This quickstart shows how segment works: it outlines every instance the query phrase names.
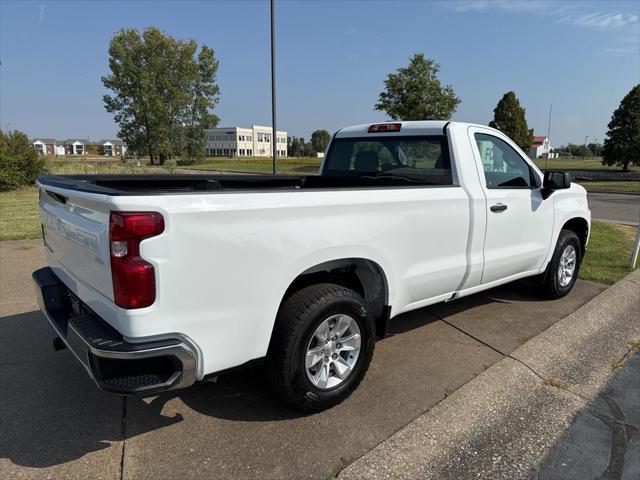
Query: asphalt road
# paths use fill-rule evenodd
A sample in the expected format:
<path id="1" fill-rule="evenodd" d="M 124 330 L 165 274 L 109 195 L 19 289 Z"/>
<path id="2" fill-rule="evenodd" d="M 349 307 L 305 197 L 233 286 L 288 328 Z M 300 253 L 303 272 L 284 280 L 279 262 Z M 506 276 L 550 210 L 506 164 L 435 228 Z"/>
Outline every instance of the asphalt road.
<path id="1" fill-rule="evenodd" d="M 588 193 L 588 200 L 593 219 L 610 221 L 618 223 L 623 223 L 631 225 L 638 225 L 640 221 L 640 195 L 618 194 L 596 193 Z"/>
<path id="2" fill-rule="evenodd" d="M 568 315 L 604 289 L 602 285 L 580 280 L 570 296 L 556 301 L 544 301 L 532 295 L 526 284 L 517 284 L 409 313 L 394 319 L 389 337 L 377 343 L 373 361 L 365 380 L 348 401 L 328 411 L 313 415 L 302 415 L 280 402 L 269 389 L 259 368 L 222 376 L 217 384 L 202 385 L 149 398 L 122 398 L 98 391 L 68 351 L 54 352 L 51 346 L 52 332 L 36 308 L 29 273 L 45 263 L 40 240 L 17 242 L 0 242 L 0 444 L 0 478 L 241 478 L 329 478 L 525 342 Z"/>

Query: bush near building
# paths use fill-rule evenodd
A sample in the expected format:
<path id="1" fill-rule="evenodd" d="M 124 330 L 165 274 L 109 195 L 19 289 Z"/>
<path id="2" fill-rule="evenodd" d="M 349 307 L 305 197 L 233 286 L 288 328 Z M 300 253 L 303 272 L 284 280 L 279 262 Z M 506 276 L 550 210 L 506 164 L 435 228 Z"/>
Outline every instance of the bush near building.
<path id="1" fill-rule="evenodd" d="M 28 138 L 24 133 L 18 131 L 6 132 L 0 130 L 0 191 L 4 191 L 16 189 L 21 187 L 33 184 L 38 176 L 46 171 L 44 158 L 40 157 L 36 152 Z"/>

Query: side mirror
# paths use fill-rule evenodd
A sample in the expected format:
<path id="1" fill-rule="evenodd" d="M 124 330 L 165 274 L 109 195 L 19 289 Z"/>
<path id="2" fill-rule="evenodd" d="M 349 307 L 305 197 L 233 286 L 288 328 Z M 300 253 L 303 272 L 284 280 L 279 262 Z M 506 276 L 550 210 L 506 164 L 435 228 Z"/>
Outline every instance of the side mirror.
<path id="1" fill-rule="evenodd" d="M 567 172 L 555 172 L 547 171 L 544 172 L 543 189 L 543 195 L 545 199 L 550 196 L 553 191 L 561 189 L 566 189 L 570 188 L 571 182 L 570 174 Z"/>

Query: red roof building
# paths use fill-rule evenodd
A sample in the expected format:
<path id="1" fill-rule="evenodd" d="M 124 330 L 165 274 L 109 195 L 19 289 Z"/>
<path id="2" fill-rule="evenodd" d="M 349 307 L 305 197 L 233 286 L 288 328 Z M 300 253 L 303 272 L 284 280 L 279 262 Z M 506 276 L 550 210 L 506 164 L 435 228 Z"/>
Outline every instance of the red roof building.
<path id="1" fill-rule="evenodd" d="M 533 135 L 533 142 L 528 153 L 529 157 L 533 159 L 542 157 L 545 158 L 549 156 L 551 148 L 548 138 L 545 136 L 537 136 Z"/>

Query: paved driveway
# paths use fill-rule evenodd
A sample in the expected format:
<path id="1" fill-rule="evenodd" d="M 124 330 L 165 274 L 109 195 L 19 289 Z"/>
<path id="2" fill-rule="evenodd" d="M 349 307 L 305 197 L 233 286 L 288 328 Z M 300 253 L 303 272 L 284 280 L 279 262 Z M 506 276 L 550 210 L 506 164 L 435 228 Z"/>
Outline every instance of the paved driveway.
<path id="1" fill-rule="evenodd" d="M 55 353 L 51 347 L 52 333 L 36 309 L 29 273 L 44 263 L 41 241 L 0 242 L 0 478 L 262 478 L 329 478 L 515 348 L 582 305 L 604 288 L 599 284 L 579 281 L 571 295 L 558 301 L 543 301 L 530 295 L 527 285 L 514 285 L 406 314 L 393 320 L 390 336 L 377 344 L 373 362 L 365 380 L 348 401 L 328 411 L 313 415 L 301 415 L 280 402 L 269 389 L 259 368 L 221 377 L 217 384 L 201 385 L 151 398 L 121 398 L 98 391 L 68 351 Z"/>
<path id="2" fill-rule="evenodd" d="M 596 193 L 588 193 L 589 206 L 592 212 L 592 218 L 594 219 L 611 221 L 633 225 L 638 225 L 640 221 L 640 195 L 618 194 Z"/>

